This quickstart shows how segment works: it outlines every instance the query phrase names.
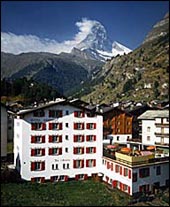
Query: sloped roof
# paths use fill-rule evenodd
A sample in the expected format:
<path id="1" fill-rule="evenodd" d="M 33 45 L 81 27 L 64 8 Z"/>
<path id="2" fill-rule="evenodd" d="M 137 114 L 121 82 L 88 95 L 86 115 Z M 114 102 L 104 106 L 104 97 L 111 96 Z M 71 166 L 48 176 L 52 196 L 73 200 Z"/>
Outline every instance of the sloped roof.
<path id="1" fill-rule="evenodd" d="M 169 118 L 169 110 L 149 110 L 145 112 L 138 117 L 138 119 L 149 119 L 147 120 L 158 118 Z"/>

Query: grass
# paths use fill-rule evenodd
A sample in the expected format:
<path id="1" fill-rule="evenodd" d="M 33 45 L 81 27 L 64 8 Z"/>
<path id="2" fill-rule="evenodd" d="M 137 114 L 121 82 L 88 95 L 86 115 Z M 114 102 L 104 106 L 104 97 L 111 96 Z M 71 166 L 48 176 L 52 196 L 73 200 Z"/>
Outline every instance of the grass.
<path id="1" fill-rule="evenodd" d="M 35 184 L 29 183 L 15 183 L 1 184 L 1 205 L 4 206 L 121 206 L 127 206 L 128 202 L 129 196 L 121 193 L 117 193 L 114 191 L 109 191 L 105 184 L 99 182 L 95 182 L 91 180 L 85 181 L 74 181 L 55 183 L 57 184 L 47 183 L 42 184 L 34 183 Z"/>

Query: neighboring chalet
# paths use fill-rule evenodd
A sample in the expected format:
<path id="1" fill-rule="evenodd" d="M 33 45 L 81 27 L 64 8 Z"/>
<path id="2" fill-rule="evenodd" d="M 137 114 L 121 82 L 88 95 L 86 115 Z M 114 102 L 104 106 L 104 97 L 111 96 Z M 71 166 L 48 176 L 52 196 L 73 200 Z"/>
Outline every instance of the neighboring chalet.
<path id="1" fill-rule="evenodd" d="M 106 107 L 102 109 L 103 119 L 103 134 L 105 139 L 106 137 L 110 138 L 110 144 L 113 143 L 117 142 L 117 143 L 121 142 L 125 142 L 126 144 L 127 139 L 131 139 L 132 137 L 132 115 L 122 110 L 117 107 Z"/>
<path id="2" fill-rule="evenodd" d="M 62 99 L 58 99 L 58 100 L 50 102 L 44 105 L 25 110 L 20 111 L 17 113 L 17 117 L 14 121 L 14 165 L 20 173 L 22 179 L 34 182 L 42 182 L 49 181 L 53 182 L 58 181 L 66 181 L 70 179 L 81 180 L 87 179 L 89 177 L 93 176 L 95 177 L 101 169 L 102 157 L 102 152 L 103 118 L 99 113 L 94 113 L 90 110 Z"/>
<path id="3" fill-rule="evenodd" d="M 7 158 L 7 135 L 8 117 L 7 108 L 2 102 L 1 104 L 1 160 L 3 160 Z"/>

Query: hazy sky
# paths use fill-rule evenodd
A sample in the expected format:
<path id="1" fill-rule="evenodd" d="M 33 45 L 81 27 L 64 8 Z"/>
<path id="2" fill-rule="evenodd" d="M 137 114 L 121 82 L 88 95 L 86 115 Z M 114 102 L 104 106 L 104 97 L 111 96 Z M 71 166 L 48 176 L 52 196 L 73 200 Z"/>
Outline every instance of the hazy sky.
<path id="1" fill-rule="evenodd" d="M 99 21 L 107 30 L 109 38 L 113 41 L 117 41 L 131 49 L 137 48 L 142 42 L 155 23 L 162 19 L 167 12 L 169 12 L 169 1 L 1 1 L 1 50 L 7 52 L 16 53 L 32 51 L 44 51 L 45 49 L 57 53 L 68 50 L 84 36 L 89 24 L 94 20 Z"/>

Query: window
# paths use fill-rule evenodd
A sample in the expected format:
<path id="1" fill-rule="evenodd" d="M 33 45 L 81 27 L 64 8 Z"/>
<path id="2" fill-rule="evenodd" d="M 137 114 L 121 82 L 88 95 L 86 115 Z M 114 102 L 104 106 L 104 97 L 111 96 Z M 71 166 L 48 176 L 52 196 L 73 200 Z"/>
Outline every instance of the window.
<path id="1" fill-rule="evenodd" d="M 147 128 L 147 132 L 150 132 L 150 129 L 152 128 L 148 127 Z"/>
<path id="2" fill-rule="evenodd" d="M 62 123 L 49 123 L 49 130 L 62 130 Z"/>
<path id="3" fill-rule="evenodd" d="M 45 161 L 41 162 L 31 162 L 31 171 L 40 171 L 45 170 Z"/>
<path id="4" fill-rule="evenodd" d="M 96 123 L 87 123 L 87 124 L 86 128 L 89 129 L 96 129 Z"/>
<path id="5" fill-rule="evenodd" d="M 65 162 L 63 165 L 63 169 L 69 169 L 69 163 L 66 164 Z"/>
<path id="6" fill-rule="evenodd" d="M 81 118 L 85 116 L 84 112 L 82 111 L 74 111 L 74 117 L 77 117 Z"/>
<path id="7" fill-rule="evenodd" d="M 146 177 L 150 175 L 150 169 L 148 168 L 141 168 L 143 169 L 139 169 L 139 177 L 142 178 Z"/>
<path id="8" fill-rule="evenodd" d="M 128 176 L 128 169 L 126 168 L 124 168 L 124 176 Z"/>
<path id="9" fill-rule="evenodd" d="M 68 153 L 68 148 L 65 148 L 65 152 Z"/>
<path id="10" fill-rule="evenodd" d="M 68 129 L 69 125 L 68 122 L 67 124 L 66 122 L 65 125 Z"/>
<path id="11" fill-rule="evenodd" d="M 84 166 L 84 160 L 73 160 L 73 168 L 83 168 Z"/>
<path id="12" fill-rule="evenodd" d="M 96 147 L 87 147 L 86 149 L 86 153 L 96 153 Z"/>
<path id="13" fill-rule="evenodd" d="M 156 175 L 161 175 L 161 166 L 157 166 L 156 169 Z"/>
<path id="14" fill-rule="evenodd" d="M 45 149 L 43 148 L 44 149 L 37 148 L 39 149 L 31 149 L 31 156 L 44 156 L 45 154 Z"/>
<path id="15" fill-rule="evenodd" d="M 49 155 L 61 155 L 62 153 L 62 148 L 49 148 Z"/>
<path id="16" fill-rule="evenodd" d="M 137 182 L 137 172 L 134 172 L 132 176 L 132 182 Z"/>
<path id="17" fill-rule="evenodd" d="M 150 136 L 147 136 L 147 141 L 150 141 Z"/>
<path id="18" fill-rule="evenodd" d="M 115 171 L 116 173 L 120 171 L 120 166 L 119 165 L 115 165 Z"/>
<path id="19" fill-rule="evenodd" d="M 89 142 L 96 141 L 96 135 L 87 135 L 86 137 L 86 141 L 91 141 Z"/>
<path id="20" fill-rule="evenodd" d="M 31 143 L 37 143 L 37 144 L 41 143 L 45 143 L 45 136 L 46 135 L 42 136 L 37 135 L 39 136 L 33 136 L 32 134 L 31 139 Z"/>
<path id="21" fill-rule="evenodd" d="M 58 164 L 52 164 L 52 170 L 58 170 Z"/>
<path id="22" fill-rule="evenodd" d="M 62 110 L 49 110 L 49 117 L 52 117 L 57 118 L 62 117 Z"/>
<path id="23" fill-rule="evenodd" d="M 76 129 L 83 130 L 84 128 L 84 123 L 74 123 L 74 129 Z"/>
<path id="24" fill-rule="evenodd" d="M 69 115 L 69 111 L 67 109 L 66 111 L 66 115 Z"/>
<path id="25" fill-rule="evenodd" d="M 46 128 L 46 124 L 44 123 L 32 123 L 31 125 L 31 129 L 34 130 L 45 130 Z"/>
<path id="26" fill-rule="evenodd" d="M 94 159 L 88 159 L 90 160 L 86 160 L 86 167 L 95 167 L 96 165 L 96 160 Z"/>
<path id="27" fill-rule="evenodd" d="M 84 140 L 84 135 L 74 135 L 74 142 L 83 142 Z"/>
<path id="28" fill-rule="evenodd" d="M 120 137 L 118 136 L 117 136 L 117 140 L 118 142 Z"/>
<path id="29" fill-rule="evenodd" d="M 68 140 L 68 135 L 65 135 L 65 139 Z"/>
<path id="30" fill-rule="evenodd" d="M 49 142 L 52 143 L 58 143 L 62 142 L 62 135 L 49 135 Z"/>
<path id="31" fill-rule="evenodd" d="M 42 110 L 36 110 L 38 111 L 34 111 L 33 114 L 34 117 L 44 117 L 45 116 L 45 112 Z"/>
<path id="32" fill-rule="evenodd" d="M 73 151 L 75 155 L 76 154 L 84 154 L 84 147 L 74 147 Z"/>

